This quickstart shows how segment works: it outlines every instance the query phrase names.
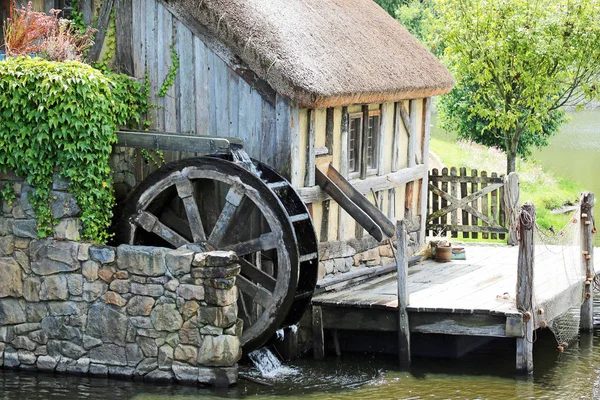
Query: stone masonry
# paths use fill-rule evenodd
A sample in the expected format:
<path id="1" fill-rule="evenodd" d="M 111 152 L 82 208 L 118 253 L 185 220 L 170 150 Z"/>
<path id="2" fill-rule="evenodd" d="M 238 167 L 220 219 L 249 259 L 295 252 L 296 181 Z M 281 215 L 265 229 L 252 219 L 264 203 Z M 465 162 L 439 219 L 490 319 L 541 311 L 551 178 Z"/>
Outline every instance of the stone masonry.
<path id="1" fill-rule="evenodd" d="M 55 195 L 52 207 L 58 222 L 54 238 L 36 240 L 36 221 L 24 194 L 32 189 L 17 181 L 12 182 L 17 196 L 10 204 L 4 200 L 0 231 L 0 367 L 149 380 L 177 381 L 227 387 L 237 381 L 237 362 L 241 356 L 242 321 L 237 318 L 237 291 L 235 283 L 240 267 L 233 252 L 217 252 L 199 253 L 184 247 L 177 250 L 153 247 L 121 245 L 117 248 L 78 242 L 79 210 L 66 191 L 67 185 L 57 185 L 55 180 Z M 65 220 L 73 221 L 71 229 Z"/>

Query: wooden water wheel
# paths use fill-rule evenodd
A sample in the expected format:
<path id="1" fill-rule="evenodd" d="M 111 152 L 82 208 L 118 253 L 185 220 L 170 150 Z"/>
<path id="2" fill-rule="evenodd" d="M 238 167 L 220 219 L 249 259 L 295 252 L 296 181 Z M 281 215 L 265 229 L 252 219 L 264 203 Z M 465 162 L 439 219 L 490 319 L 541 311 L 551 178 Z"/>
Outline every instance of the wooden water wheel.
<path id="1" fill-rule="evenodd" d="M 282 326 L 296 323 L 309 303 L 317 280 L 317 239 L 307 208 L 290 184 L 272 169 L 256 161 L 244 168 L 231 160 L 231 156 L 215 157 L 210 156 L 188 159 L 168 164 L 145 179 L 128 198 L 117 228 L 117 240 L 123 243 L 177 248 L 193 242 L 203 249 L 234 250 L 240 258 L 241 272 L 236 281 L 239 290 L 238 315 L 245 321 L 242 342 L 245 351 L 250 351 L 262 345 Z"/>

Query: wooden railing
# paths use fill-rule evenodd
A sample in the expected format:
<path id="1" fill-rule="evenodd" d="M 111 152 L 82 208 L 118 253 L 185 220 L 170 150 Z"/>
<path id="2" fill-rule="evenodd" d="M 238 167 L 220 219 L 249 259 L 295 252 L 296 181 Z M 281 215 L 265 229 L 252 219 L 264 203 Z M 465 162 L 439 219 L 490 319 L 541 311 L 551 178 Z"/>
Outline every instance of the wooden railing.
<path id="1" fill-rule="evenodd" d="M 458 233 L 462 231 L 462 238 L 479 238 L 479 233 L 483 239 L 505 239 L 514 220 L 514 211 L 518 206 L 519 201 L 518 178 L 517 174 L 511 174 L 509 179 L 494 172 L 489 177 L 486 171 L 471 170 L 469 176 L 465 167 L 458 169 L 454 166 L 450 170 L 443 168 L 440 175 L 438 169 L 433 169 L 429 175 L 428 200 L 428 212 L 426 228 L 430 235 L 444 234 L 449 232 L 453 238 L 458 238 Z"/>

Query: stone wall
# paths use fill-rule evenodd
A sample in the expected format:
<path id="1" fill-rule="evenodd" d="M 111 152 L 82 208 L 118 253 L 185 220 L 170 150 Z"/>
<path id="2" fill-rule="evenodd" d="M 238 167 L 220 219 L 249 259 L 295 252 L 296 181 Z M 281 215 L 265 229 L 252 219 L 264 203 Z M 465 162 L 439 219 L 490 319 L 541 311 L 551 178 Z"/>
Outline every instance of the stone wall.
<path id="1" fill-rule="evenodd" d="M 237 362 L 241 355 L 242 321 L 237 318 L 237 291 L 234 280 L 241 269 L 233 252 L 200 253 L 184 248 L 174 250 L 154 247 L 122 245 L 116 248 L 79 242 L 79 209 L 67 191 L 67 184 L 55 178 L 52 209 L 57 222 L 54 238 L 36 240 L 36 221 L 25 194 L 32 189 L 16 179 L 4 177 L 3 187 L 7 182 L 13 186 L 16 198 L 9 202 L 4 200 L 0 220 L 0 367 L 155 380 L 171 380 L 220 386 L 231 385 L 237 381 Z"/>

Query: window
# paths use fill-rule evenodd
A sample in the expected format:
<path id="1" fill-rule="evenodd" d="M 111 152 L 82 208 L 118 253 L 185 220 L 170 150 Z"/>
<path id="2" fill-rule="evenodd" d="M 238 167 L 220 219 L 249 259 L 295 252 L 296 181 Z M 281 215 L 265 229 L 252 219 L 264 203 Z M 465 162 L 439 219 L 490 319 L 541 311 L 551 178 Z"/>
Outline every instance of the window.
<path id="1" fill-rule="evenodd" d="M 379 140 L 380 132 L 380 110 L 370 111 L 364 106 L 364 112 L 349 114 L 348 139 L 348 171 L 350 179 L 359 177 L 363 178 L 377 173 L 378 165 Z"/>

